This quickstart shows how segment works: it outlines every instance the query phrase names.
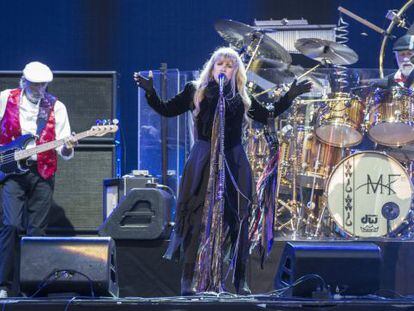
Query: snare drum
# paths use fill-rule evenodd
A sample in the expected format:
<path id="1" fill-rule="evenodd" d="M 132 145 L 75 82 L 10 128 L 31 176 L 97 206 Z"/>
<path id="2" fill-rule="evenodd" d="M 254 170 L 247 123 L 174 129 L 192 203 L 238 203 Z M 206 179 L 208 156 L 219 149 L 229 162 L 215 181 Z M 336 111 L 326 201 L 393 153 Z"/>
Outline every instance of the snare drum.
<path id="1" fill-rule="evenodd" d="M 409 176 L 404 168 L 398 161 L 387 155 L 377 152 L 369 151 L 354 154 L 345 158 L 336 166 L 328 180 L 326 190 L 328 201 L 328 208 L 330 215 L 336 224 L 348 235 L 358 237 L 371 237 L 390 236 L 399 231 L 411 214 L 411 205 L 413 193 L 413 186 Z"/>
<path id="2" fill-rule="evenodd" d="M 409 89 L 397 86 L 387 90 L 376 90 L 369 100 L 370 104 L 367 124 L 368 136 L 374 141 L 382 145 L 394 147 L 402 146 L 414 140 L 414 105 L 413 92 Z"/>
<path id="3" fill-rule="evenodd" d="M 320 140 L 328 144 L 338 147 L 348 147 L 356 145 L 362 141 L 363 135 L 362 125 L 364 120 L 365 112 L 365 104 L 357 97 L 349 95 L 351 94 L 338 92 L 339 93 L 333 93 L 321 109 L 317 119 L 315 132 Z"/>

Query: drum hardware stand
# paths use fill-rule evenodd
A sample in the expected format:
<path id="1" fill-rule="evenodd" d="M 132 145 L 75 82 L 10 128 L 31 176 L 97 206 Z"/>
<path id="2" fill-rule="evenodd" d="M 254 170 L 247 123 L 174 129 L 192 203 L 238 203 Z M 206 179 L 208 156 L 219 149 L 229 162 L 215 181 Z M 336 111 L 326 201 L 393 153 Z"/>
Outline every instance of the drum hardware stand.
<path id="1" fill-rule="evenodd" d="M 321 145 L 319 145 L 315 163 L 314 168 L 313 174 L 311 191 L 310 195 L 309 200 L 306 205 L 307 210 L 309 211 L 306 223 L 306 227 L 305 231 L 306 235 L 310 235 L 310 229 L 311 223 L 315 218 L 315 216 L 311 213 L 315 210 L 316 204 L 314 201 L 315 190 L 316 184 L 317 172 L 319 168 L 321 163 L 318 159 L 320 158 Z"/>
<path id="2" fill-rule="evenodd" d="M 315 203 L 313 202 L 314 192 L 315 192 L 316 180 L 317 171 L 319 168 L 321 163 L 320 163 L 319 159 L 320 157 L 321 145 L 319 145 L 318 148 L 317 156 L 317 160 L 315 162 L 314 168 L 312 185 L 310 198 L 306 205 L 306 207 L 310 210 L 314 210 L 315 208 Z"/>
<path id="3" fill-rule="evenodd" d="M 252 62 L 256 56 L 258 52 L 260 45 L 264 37 L 264 34 L 259 32 L 258 32 L 260 35 L 259 39 L 253 52 L 251 56 L 247 65 L 246 66 L 246 72 L 248 71 L 252 63 Z M 254 33 L 253 36 L 256 36 L 257 34 L 258 33 Z M 254 41 L 255 40 L 252 40 L 252 44 Z"/>
<path id="4" fill-rule="evenodd" d="M 293 150 L 292 165 L 292 198 L 291 203 L 294 208 L 296 212 L 296 226 L 295 226 L 292 238 L 295 239 L 300 229 L 300 227 L 304 219 L 304 213 L 305 211 L 301 202 L 297 201 L 297 178 L 298 156 L 297 151 L 298 153 L 297 147 L 298 127 L 296 118 L 297 116 L 297 104 L 296 102 L 292 105 L 293 109 L 293 131 L 292 129 L 293 134 L 291 140 L 293 137 L 292 146 Z"/>
<path id="5" fill-rule="evenodd" d="M 282 172 L 278 173 L 278 182 L 276 192 L 277 206 L 281 206 L 287 210 L 288 210 L 291 215 L 291 219 L 287 222 L 277 227 L 276 214 L 275 212 L 274 230 L 279 230 L 284 227 L 290 225 L 293 232 L 293 238 L 295 239 L 301 223 L 303 218 L 302 212 L 301 202 L 297 201 L 297 157 L 298 159 L 296 142 L 297 134 L 297 124 L 296 119 L 297 111 L 297 107 L 294 103 L 292 106 L 292 118 L 289 119 L 292 125 L 292 134 L 290 139 L 292 143 L 288 147 L 293 151 L 292 156 L 289 162 L 292 168 L 292 190 L 291 199 L 286 201 L 278 199 L 280 190 Z M 284 169 L 288 166 L 285 160 L 285 153 L 280 156 L 282 160 L 280 169 Z M 288 150 L 285 152 L 289 152 Z"/>
<path id="6" fill-rule="evenodd" d="M 320 230 L 322 225 L 322 221 L 324 216 L 327 205 L 327 201 L 325 197 L 326 195 L 325 193 L 323 199 L 322 207 L 319 218 L 318 219 L 316 227 L 314 234 L 314 237 L 316 237 L 320 235 Z"/>

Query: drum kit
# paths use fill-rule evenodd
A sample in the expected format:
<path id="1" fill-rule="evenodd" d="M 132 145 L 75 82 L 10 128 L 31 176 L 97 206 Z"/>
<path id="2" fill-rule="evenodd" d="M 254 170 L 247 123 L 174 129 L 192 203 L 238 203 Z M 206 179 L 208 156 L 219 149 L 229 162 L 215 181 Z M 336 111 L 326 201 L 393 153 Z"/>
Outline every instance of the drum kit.
<path id="1" fill-rule="evenodd" d="M 296 99 L 286 117 L 275 121 L 275 125 L 279 142 L 279 153 L 274 228 L 277 236 L 295 238 L 413 238 L 412 208 L 413 186 L 411 168 L 414 156 L 414 97 L 410 89 L 399 87 L 384 89 L 369 88 L 367 97 L 359 96 L 341 86 L 331 86 L 317 77 L 316 68 L 329 66 L 333 74 L 328 80 L 340 80 L 336 74 L 338 68 L 355 63 L 359 56 L 347 45 L 315 38 L 304 38 L 296 40 L 295 47 L 300 53 L 318 62 L 316 66 L 307 71 L 300 66 L 292 64 L 292 58 L 282 46 L 268 36 L 265 31 L 231 20 L 220 20 L 215 25 L 216 30 L 226 41 L 239 50 L 248 70 L 249 88 L 252 96 L 269 106 L 269 101 L 263 101 L 263 96 L 273 102 L 287 90 L 289 84 L 295 79 L 309 78 L 321 95 L 315 98 L 304 97 Z M 262 128 L 250 126 L 246 133 L 246 151 L 252 166 L 254 176 L 258 178 L 265 168 L 269 151 Z M 365 141 L 371 141 L 374 150 L 362 150 L 358 147 Z"/>

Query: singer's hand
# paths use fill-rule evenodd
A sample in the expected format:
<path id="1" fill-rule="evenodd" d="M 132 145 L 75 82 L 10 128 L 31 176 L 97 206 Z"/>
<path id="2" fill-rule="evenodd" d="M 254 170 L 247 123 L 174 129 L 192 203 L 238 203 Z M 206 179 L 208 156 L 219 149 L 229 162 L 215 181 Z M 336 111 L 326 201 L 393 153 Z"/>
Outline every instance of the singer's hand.
<path id="1" fill-rule="evenodd" d="M 308 80 L 300 81 L 302 82 L 297 83 L 297 80 L 295 79 L 292 84 L 288 92 L 287 93 L 289 100 L 293 100 L 294 99 L 298 96 L 308 92 L 310 91 L 312 87 L 312 83 Z"/>
<path id="2" fill-rule="evenodd" d="M 136 72 L 135 71 L 133 76 L 135 81 L 136 81 L 137 85 L 143 89 L 147 92 L 148 92 L 152 91 L 153 87 L 153 75 L 152 71 L 149 71 L 148 78 L 148 79 L 144 77 Z"/>

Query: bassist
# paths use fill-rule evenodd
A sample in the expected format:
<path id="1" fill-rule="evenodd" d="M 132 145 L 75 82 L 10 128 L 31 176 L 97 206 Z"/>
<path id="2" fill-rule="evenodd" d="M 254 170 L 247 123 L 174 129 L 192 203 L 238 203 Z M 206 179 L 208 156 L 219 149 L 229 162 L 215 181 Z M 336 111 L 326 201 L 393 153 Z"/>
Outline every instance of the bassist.
<path id="1" fill-rule="evenodd" d="M 10 295 L 14 271 L 18 266 L 16 262 L 16 247 L 18 243 L 18 234 L 23 231 L 32 236 L 43 236 L 48 223 L 48 214 L 51 207 L 54 184 L 54 177 L 57 167 L 57 153 L 66 160 L 72 158 L 74 154 L 73 148 L 76 143 L 75 139 L 71 134 L 70 126 L 65 106 L 52 95 L 47 92 L 47 84 L 53 80 L 53 74 L 47 65 L 37 62 L 31 62 L 25 66 L 19 88 L 0 92 L 0 147 L 9 144 L 22 135 L 27 134 L 37 135 L 36 144 L 41 144 L 58 139 L 69 137 L 64 145 L 58 148 L 35 155 L 28 159 L 29 170 L 26 174 L 9 176 L 2 184 L 3 225 L 0 232 L 0 298 L 5 298 Z"/>

